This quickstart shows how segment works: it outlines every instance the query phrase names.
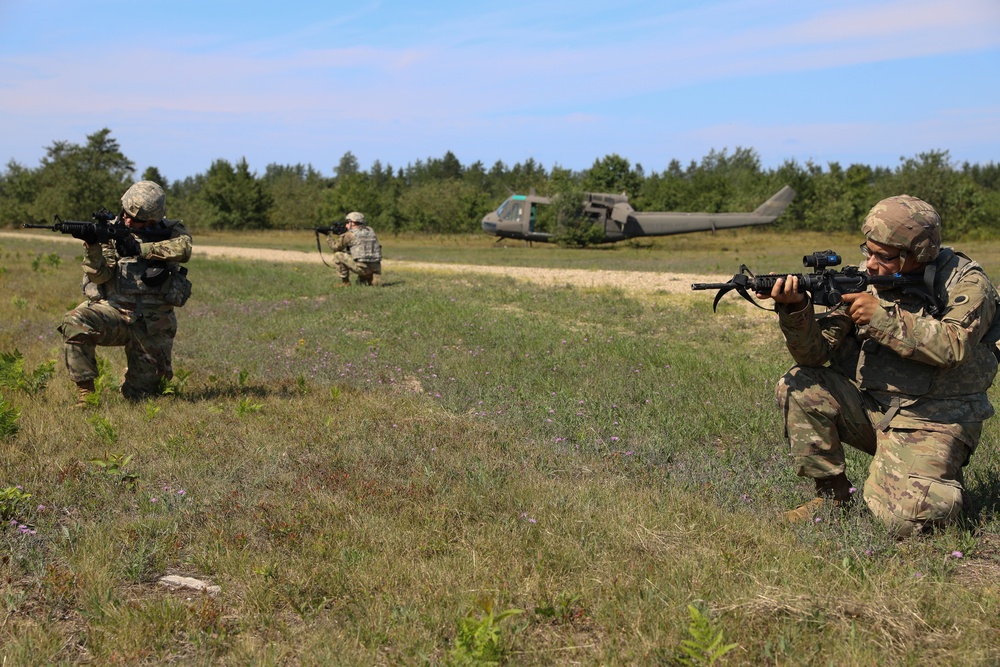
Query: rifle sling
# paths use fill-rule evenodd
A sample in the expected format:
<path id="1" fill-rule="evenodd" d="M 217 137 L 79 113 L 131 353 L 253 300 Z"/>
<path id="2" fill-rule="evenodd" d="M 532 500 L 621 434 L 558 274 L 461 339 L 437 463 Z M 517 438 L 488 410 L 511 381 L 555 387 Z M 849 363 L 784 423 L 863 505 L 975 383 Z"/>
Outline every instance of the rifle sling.
<path id="1" fill-rule="evenodd" d="M 329 264 L 324 258 L 321 246 L 320 237 L 320 231 L 317 229 L 315 232 L 317 247 L 319 253 L 322 261 L 327 267 L 332 268 L 336 268 Z"/>

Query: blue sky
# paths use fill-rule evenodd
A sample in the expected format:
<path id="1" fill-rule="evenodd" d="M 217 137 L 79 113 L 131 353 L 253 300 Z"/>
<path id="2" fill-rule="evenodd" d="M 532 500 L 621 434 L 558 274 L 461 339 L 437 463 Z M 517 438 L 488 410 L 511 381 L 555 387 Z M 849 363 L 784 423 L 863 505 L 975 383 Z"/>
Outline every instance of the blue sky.
<path id="1" fill-rule="evenodd" d="M 476 2 L 472 0 L 326 2 L 55 0 L 0 0 L 0 160 L 35 167 L 54 140 L 83 143 L 87 135 L 107 126 L 140 172 L 152 164 L 171 180 L 205 172 L 215 159 L 246 160 L 260 174 L 268 164 L 310 164 L 328 176 L 344 153 L 351 150 L 365 170 L 376 160 L 398 167 L 451 151 L 465 164 L 535 161 L 580 170 L 613 152 L 653 172 L 678 159 L 683 166 L 717 149 L 754 148 L 767 168 L 789 161 L 896 167 L 900 159 L 931 150 L 948 150 L 955 164 L 1000 162 L 1000 0 L 991 0 L 587 0 Z"/>

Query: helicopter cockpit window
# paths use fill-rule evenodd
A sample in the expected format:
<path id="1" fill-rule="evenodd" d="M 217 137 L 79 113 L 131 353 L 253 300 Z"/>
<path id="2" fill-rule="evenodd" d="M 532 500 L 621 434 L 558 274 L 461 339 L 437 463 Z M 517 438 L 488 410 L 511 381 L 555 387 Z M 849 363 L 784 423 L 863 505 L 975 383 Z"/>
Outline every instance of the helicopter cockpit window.
<path id="1" fill-rule="evenodd" d="M 497 212 L 498 216 L 502 221 L 512 222 L 520 220 L 521 216 L 522 204 L 523 202 L 507 199 Z"/>

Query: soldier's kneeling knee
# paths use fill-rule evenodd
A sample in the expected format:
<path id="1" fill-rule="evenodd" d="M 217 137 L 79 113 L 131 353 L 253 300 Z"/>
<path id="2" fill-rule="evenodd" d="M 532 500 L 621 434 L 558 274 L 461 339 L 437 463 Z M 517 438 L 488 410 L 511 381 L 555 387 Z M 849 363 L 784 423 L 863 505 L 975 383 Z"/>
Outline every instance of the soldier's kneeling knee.
<path id="1" fill-rule="evenodd" d="M 890 498 L 876 489 L 873 493 L 866 487 L 865 500 L 871 511 L 890 531 L 896 538 L 904 538 L 917 533 L 946 525 L 960 518 L 963 508 L 963 490 L 957 482 L 935 480 L 919 477 L 910 477 L 908 487 Z"/>

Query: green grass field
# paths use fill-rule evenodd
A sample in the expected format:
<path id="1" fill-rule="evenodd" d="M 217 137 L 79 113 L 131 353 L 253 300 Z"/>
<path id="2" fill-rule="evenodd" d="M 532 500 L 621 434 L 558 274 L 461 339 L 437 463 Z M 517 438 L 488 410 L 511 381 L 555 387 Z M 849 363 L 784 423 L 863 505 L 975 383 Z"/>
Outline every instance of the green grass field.
<path id="1" fill-rule="evenodd" d="M 382 288 L 333 290 L 334 273 L 325 267 L 196 259 L 189 264 L 195 294 L 179 314 L 171 393 L 141 404 L 126 404 L 115 392 L 125 364 L 122 350 L 101 348 L 103 389 L 95 406 L 79 410 L 61 362 L 59 318 L 79 301 L 81 248 L 63 243 L 0 238 L 0 364 L 0 542 L 0 664 L 387 665 L 586 665 L 713 664 L 705 649 L 721 634 L 716 665 L 980 665 L 1000 662 L 999 432 L 992 421 L 966 474 L 973 511 L 968 523 L 930 536 L 896 543 L 862 508 L 803 526 L 782 525 L 779 514 L 810 497 L 812 485 L 795 477 L 788 464 L 773 389 L 791 362 L 770 315 L 746 309 L 730 296 L 713 315 L 710 294 L 636 294 L 620 289 L 547 288 L 492 276 L 399 270 Z M 800 270 L 802 255 L 832 247 L 856 264 L 858 238 L 737 232 L 591 250 L 492 246 L 492 240 L 383 238 L 387 259 L 705 273 L 734 273 L 742 261 L 758 272 Z M 312 233 L 196 236 L 196 243 L 314 250 Z M 216 596 L 158 585 L 167 573 L 194 577 L 222 588 Z M 1000 275 L 1000 243 L 959 245 Z M 849 457 L 849 475 L 859 484 L 867 472 L 867 456 Z"/>

